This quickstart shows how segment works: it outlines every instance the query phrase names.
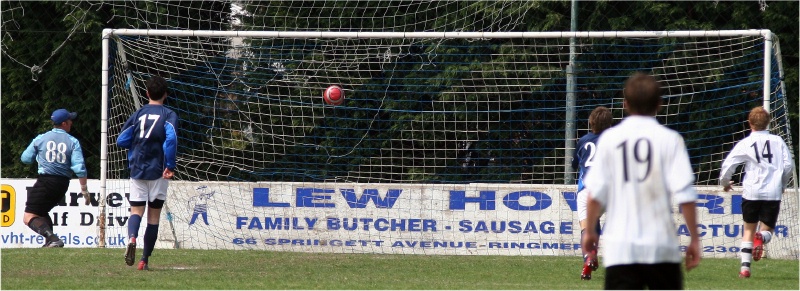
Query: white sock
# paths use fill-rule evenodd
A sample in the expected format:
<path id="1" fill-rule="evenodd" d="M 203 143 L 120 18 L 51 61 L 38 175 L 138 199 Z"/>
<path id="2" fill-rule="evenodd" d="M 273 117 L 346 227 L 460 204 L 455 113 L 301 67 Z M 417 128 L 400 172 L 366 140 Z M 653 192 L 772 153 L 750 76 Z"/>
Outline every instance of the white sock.
<path id="1" fill-rule="evenodd" d="M 771 232 L 767 231 L 762 231 L 759 233 L 761 233 L 764 245 L 770 242 L 773 235 Z"/>
<path id="2" fill-rule="evenodd" d="M 742 271 L 750 269 L 750 265 L 752 257 L 752 254 L 753 242 L 742 242 L 741 246 L 741 250 L 740 254 L 741 258 L 741 269 Z M 745 250 L 749 250 L 746 253 Z"/>

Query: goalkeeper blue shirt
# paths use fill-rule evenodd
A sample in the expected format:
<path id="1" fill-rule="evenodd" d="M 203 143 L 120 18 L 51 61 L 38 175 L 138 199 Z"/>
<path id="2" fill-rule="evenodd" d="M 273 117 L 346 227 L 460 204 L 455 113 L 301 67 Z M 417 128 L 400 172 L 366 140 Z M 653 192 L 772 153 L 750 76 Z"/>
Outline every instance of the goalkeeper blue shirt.
<path id="1" fill-rule="evenodd" d="M 578 192 L 582 191 L 584 188 L 583 180 L 587 172 L 592 165 L 596 149 L 597 141 L 600 135 L 590 132 L 579 139 L 571 163 L 573 170 L 579 170 L 578 187 Z"/>
<path id="2" fill-rule="evenodd" d="M 147 104 L 135 112 L 125 123 L 121 133 L 117 140 L 117 145 L 128 150 L 127 156 L 132 179 L 149 180 L 155 180 L 161 178 L 166 167 L 174 172 L 176 166 L 177 144 L 177 133 L 178 117 L 173 111 L 161 105 Z"/>
<path id="3" fill-rule="evenodd" d="M 62 129 L 55 128 L 50 131 L 39 135 L 34 139 L 24 151 L 21 156 L 21 161 L 26 164 L 31 164 L 35 159 L 38 165 L 38 174 L 49 175 L 56 175 L 71 178 L 73 173 L 80 178 L 86 177 L 87 173 L 81 147 L 79 141 Z"/>

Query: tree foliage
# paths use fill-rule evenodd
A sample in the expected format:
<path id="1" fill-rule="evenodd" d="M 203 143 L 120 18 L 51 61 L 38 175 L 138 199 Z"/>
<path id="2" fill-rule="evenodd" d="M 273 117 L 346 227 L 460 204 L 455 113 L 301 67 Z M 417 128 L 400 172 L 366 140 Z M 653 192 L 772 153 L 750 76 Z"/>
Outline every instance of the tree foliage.
<path id="1" fill-rule="evenodd" d="M 2 177 L 34 177 L 36 168 L 19 162 L 20 153 L 36 135 L 50 129 L 49 114 L 57 108 L 66 108 L 79 114 L 72 131 L 83 146 L 90 178 L 99 178 L 100 132 L 100 107 L 101 30 L 105 28 L 229 29 L 230 1 L 175 1 L 163 2 L 141 1 L 110 2 L 4 1 L 1 5 L 3 10 L 2 43 L 2 173 Z M 322 27 L 338 30 L 384 31 L 390 30 L 423 31 L 569 31 L 571 24 L 571 1 L 519 1 L 500 6 L 478 1 L 454 1 L 433 9 L 434 1 L 251 1 L 249 15 L 243 18 L 244 23 L 265 28 L 304 30 Z M 781 45 L 792 128 L 798 129 L 798 61 L 798 1 L 770 2 L 763 12 L 756 1 L 579 1 L 578 6 L 578 31 L 638 30 L 700 30 L 769 29 L 778 35 Z M 488 53 L 463 48 L 463 55 L 470 55 L 473 63 L 421 72 L 407 70 L 408 80 L 418 80 L 396 90 L 447 90 L 449 85 L 442 76 L 453 76 L 471 70 L 479 70 L 480 58 Z M 380 123 L 380 127 L 364 134 L 373 139 L 389 141 L 391 136 L 402 136 L 409 131 L 399 125 Z M 545 156 L 553 153 L 517 152 L 507 153 L 517 158 L 509 167 L 526 167 L 535 162 L 524 156 Z M 381 148 L 442 147 L 436 144 L 395 146 L 378 144 L 367 149 L 366 155 L 380 155 Z M 347 131 L 317 133 L 328 138 L 314 143 L 333 147 Z M 471 118 L 456 116 L 421 116 L 406 115 L 392 117 L 398 120 L 425 120 Z M 520 138 L 511 132 L 493 131 L 482 138 L 488 140 L 506 140 Z M 305 162 L 276 156 L 262 156 L 278 165 Z M 507 52 L 515 49 L 509 42 L 495 42 L 490 49 Z M 414 105 L 408 102 L 395 102 L 384 106 L 398 110 Z M 313 176 L 326 176 L 331 169 L 309 169 Z M 384 3 L 399 4 L 405 11 L 390 11 Z M 194 117 L 193 126 L 202 126 L 202 113 Z M 366 162 L 355 159 L 348 161 L 354 168 Z M 507 18 L 517 19 L 513 23 L 492 20 Z M 525 116 L 506 116 L 509 120 L 530 118 Z M 413 169 L 416 165 L 409 161 L 398 161 Z M 536 144 L 525 144 L 521 148 L 536 148 Z M 496 176 L 490 179 L 504 180 L 511 177 Z M 793 140 L 796 154 L 799 136 Z M 197 78 L 202 76 L 187 75 L 180 78 Z M 274 92 L 280 95 L 294 94 L 290 92 Z M 187 136 L 187 141 L 203 138 Z M 440 174 L 456 174 L 449 169 Z M 309 15 L 296 15 L 301 9 Z M 310 155 L 309 160 L 325 158 Z M 401 69 L 385 74 L 400 74 Z M 287 118 L 284 114 L 270 118 Z M 324 131 L 324 127 L 307 130 Z M 564 86 L 558 81 L 551 86 Z M 485 76 L 489 79 L 503 76 Z M 421 50 L 434 48 L 416 47 Z"/>

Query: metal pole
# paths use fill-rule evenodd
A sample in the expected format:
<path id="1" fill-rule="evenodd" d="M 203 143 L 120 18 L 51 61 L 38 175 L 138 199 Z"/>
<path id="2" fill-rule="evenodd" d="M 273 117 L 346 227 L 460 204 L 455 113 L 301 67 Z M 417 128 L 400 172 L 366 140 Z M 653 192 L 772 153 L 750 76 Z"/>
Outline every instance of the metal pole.
<path id="1" fill-rule="evenodd" d="M 575 50 L 576 40 L 575 36 L 570 38 L 569 59 L 569 63 L 566 69 L 566 109 L 565 132 L 565 145 L 564 168 L 564 184 L 570 184 L 574 183 L 573 174 L 571 167 L 571 161 L 574 151 L 576 135 L 575 129 L 576 81 L 575 70 L 576 48 Z M 577 31 L 577 0 L 572 0 L 571 11 L 571 32 Z"/>
<path id="2" fill-rule="evenodd" d="M 99 202 L 98 215 L 98 247 L 102 248 L 106 247 L 106 226 L 105 222 L 106 216 L 106 204 L 105 204 L 107 192 L 106 184 L 107 182 L 107 162 L 108 154 L 107 150 L 108 144 L 108 116 L 107 112 L 108 104 L 108 98 L 109 40 L 112 30 L 110 29 L 104 29 L 102 33 L 102 48 L 101 89 L 101 126 L 100 151 L 100 193 L 98 198 Z"/>

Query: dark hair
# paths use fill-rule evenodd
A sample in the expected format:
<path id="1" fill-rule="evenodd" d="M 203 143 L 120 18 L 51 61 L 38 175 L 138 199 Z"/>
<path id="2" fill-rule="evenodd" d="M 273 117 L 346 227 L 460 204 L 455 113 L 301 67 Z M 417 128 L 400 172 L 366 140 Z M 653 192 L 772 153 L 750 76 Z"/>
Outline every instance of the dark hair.
<path id="1" fill-rule="evenodd" d="M 599 134 L 612 126 L 613 120 L 611 112 L 609 109 L 603 106 L 599 106 L 590 113 L 589 119 L 589 126 L 594 134 Z"/>
<path id="2" fill-rule="evenodd" d="M 750 112 L 748 116 L 748 121 L 751 126 L 756 130 L 760 131 L 762 130 L 766 130 L 768 125 L 770 121 L 770 114 L 761 106 L 753 108 Z"/>
<path id="3" fill-rule="evenodd" d="M 638 115 L 655 115 L 659 110 L 661 103 L 662 88 L 660 83 L 655 77 L 639 72 L 637 72 L 627 79 L 624 86 L 623 93 L 627 106 L 626 110 L 631 114 Z"/>
<path id="4" fill-rule="evenodd" d="M 163 98 L 168 92 L 168 88 L 167 83 L 165 79 L 159 76 L 153 76 L 146 82 L 146 86 L 148 94 L 150 100 L 159 100 Z"/>

